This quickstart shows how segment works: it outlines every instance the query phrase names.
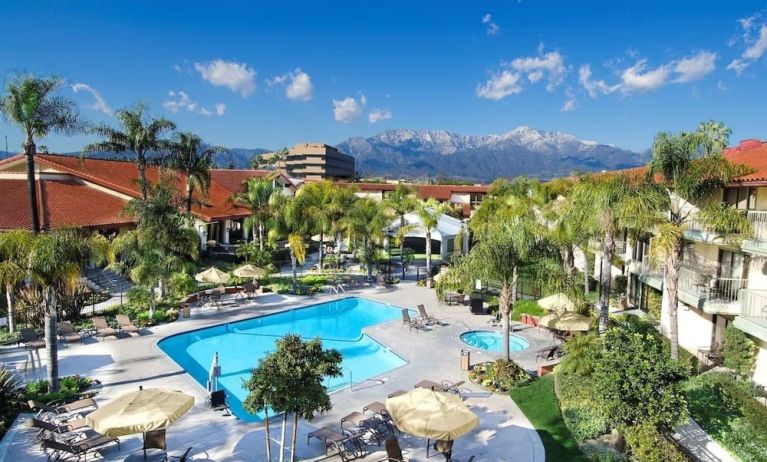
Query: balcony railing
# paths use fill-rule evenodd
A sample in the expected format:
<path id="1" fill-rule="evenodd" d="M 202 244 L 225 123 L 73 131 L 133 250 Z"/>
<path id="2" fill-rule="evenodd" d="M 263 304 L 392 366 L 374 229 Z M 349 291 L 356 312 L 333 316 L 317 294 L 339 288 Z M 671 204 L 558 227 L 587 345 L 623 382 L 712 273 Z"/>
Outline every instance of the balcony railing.
<path id="1" fill-rule="evenodd" d="M 680 268 L 678 273 L 679 277 L 679 289 L 699 299 L 714 303 L 731 303 L 740 300 L 740 294 L 747 284 L 747 280 L 738 278 L 721 278 L 699 273 L 689 268 Z"/>
<path id="2" fill-rule="evenodd" d="M 767 290 L 762 290 L 748 289 L 743 291 L 742 316 L 751 317 L 767 318 Z"/>
<path id="3" fill-rule="evenodd" d="M 762 241 L 767 241 L 767 211 L 747 211 L 747 218 L 751 223 L 753 231 L 753 238 Z"/>
<path id="4" fill-rule="evenodd" d="M 624 256 L 626 252 L 627 244 L 625 241 L 615 241 L 615 244 L 614 255 L 619 256 Z"/>
<path id="5" fill-rule="evenodd" d="M 640 266 L 640 274 L 647 277 L 662 278 L 663 276 L 663 270 L 661 265 L 652 265 L 650 256 L 646 254 L 643 257 Z"/>

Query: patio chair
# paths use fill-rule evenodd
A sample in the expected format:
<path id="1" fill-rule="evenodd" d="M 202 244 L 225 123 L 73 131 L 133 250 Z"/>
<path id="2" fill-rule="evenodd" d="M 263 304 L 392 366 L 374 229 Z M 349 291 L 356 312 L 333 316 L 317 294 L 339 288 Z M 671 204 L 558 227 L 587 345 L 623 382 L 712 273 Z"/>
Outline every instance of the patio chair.
<path id="1" fill-rule="evenodd" d="M 707 364 L 718 364 L 722 359 L 722 348 L 717 341 L 713 341 L 710 348 L 705 348 L 699 349 L 700 354 L 702 354 L 705 359 Z"/>
<path id="2" fill-rule="evenodd" d="M 175 456 L 171 455 L 167 456 L 167 460 L 169 461 L 186 462 L 189 458 L 189 454 L 193 448 L 194 447 L 190 447 L 186 449 L 186 451 L 180 456 Z"/>
<path id="3" fill-rule="evenodd" d="M 325 426 L 311 432 L 307 436 L 307 444 L 309 444 L 311 438 L 319 439 L 328 448 L 332 447 L 330 443 L 337 442 L 341 442 L 348 437 L 336 431 L 329 427 Z"/>
<path id="4" fill-rule="evenodd" d="M 448 380 L 441 380 L 441 386 L 443 391 L 461 396 L 465 392 L 470 390 L 461 389 L 460 387 L 465 384 L 465 380 L 461 380 L 456 382 L 452 382 Z"/>
<path id="5" fill-rule="evenodd" d="M 166 431 L 164 428 L 162 429 L 148 431 L 144 433 L 143 444 L 143 451 L 145 461 L 146 457 L 147 450 L 152 449 L 158 449 L 167 452 L 166 435 Z"/>
<path id="6" fill-rule="evenodd" d="M 45 348 L 45 341 L 41 339 L 37 332 L 30 328 L 25 328 L 20 331 L 21 335 L 21 340 L 26 350 L 35 350 Z"/>
<path id="7" fill-rule="evenodd" d="M 129 334 L 134 333 L 139 334 L 139 328 L 133 325 L 129 317 L 125 315 L 117 315 L 116 318 L 120 331 L 125 332 Z"/>
<path id="8" fill-rule="evenodd" d="M 60 339 L 67 343 L 83 342 L 84 337 L 82 333 L 76 331 L 70 321 L 62 321 L 58 323 L 58 331 Z"/>
<path id="9" fill-rule="evenodd" d="M 410 314 L 408 309 L 402 309 L 401 311 L 402 317 L 402 321 L 403 325 L 407 325 L 412 332 L 414 328 L 418 330 L 424 327 L 423 323 L 419 319 L 411 319 Z"/>
<path id="10" fill-rule="evenodd" d="M 96 336 L 103 338 L 111 336 L 116 337 L 117 335 L 117 331 L 109 326 L 105 318 L 101 317 L 92 317 L 91 319 L 93 324 L 96 331 Z"/>
<path id="11" fill-rule="evenodd" d="M 212 410 L 217 411 L 226 411 L 225 416 L 231 416 L 227 402 L 227 398 L 225 390 L 217 390 L 211 392 L 209 398 L 209 406 Z"/>
<path id="12" fill-rule="evenodd" d="M 208 295 L 206 303 L 215 306 L 217 309 L 221 309 L 222 305 L 221 304 L 221 296 L 222 292 L 218 289 L 212 289 Z"/>
<path id="13" fill-rule="evenodd" d="M 339 441 L 331 440 L 326 445 L 326 455 L 336 455 L 344 462 L 355 460 L 363 457 L 367 455 L 367 451 L 365 448 L 365 443 L 359 433 L 354 435 L 350 435 Z"/>
<path id="14" fill-rule="evenodd" d="M 82 413 L 87 410 L 95 410 L 98 406 L 96 402 L 91 398 L 86 398 L 81 400 L 75 401 L 67 404 L 61 405 L 46 404 L 35 400 L 29 400 L 28 404 L 31 410 L 38 410 L 38 418 L 45 413 L 49 413 L 58 416 L 75 412 Z"/>
<path id="15" fill-rule="evenodd" d="M 427 312 L 423 304 L 419 304 L 417 308 L 418 308 L 420 318 L 424 323 L 431 324 L 437 324 L 443 326 L 448 324 L 443 320 L 438 318 L 431 314 Z"/>
<path id="16" fill-rule="evenodd" d="M 39 429 L 37 436 L 38 441 L 46 435 L 47 432 L 59 434 L 65 434 L 87 427 L 84 419 L 79 419 L 73 420 L 59 424 L 59 423 L 47 421 L 33 417 L 31 420 L 31 427 Z"/>
<path id="17" fill-rule="evenodd" d="M 537 352 L 536 357 L 536 363 L 542 360 L 543 362 L 555 360 L 557 356 L 559 351 L 559 347 L 560 346 L 556 345 L 551 347 L 542 349 Z"/>
<path id="18" fill-rule="evenodd" d="M 53 449 L 53 454 L 47 458 L 50 461 L 54 455 L 58 455 L 57 460 L 71 456 L 75 456 L 76 460 L 82 459 L 87 462 L 87 454 L 96 449 L 111 443 L 117 443 L 119 451 L 120 447 L 120 442 L 118 438 L 110 437 L 96 433 L 83 440 L 71 442 L 61 441 L 50 438 L 43 439 L 41 443 L 44 449 Z"/>
<path id="19" fill-rule="evenodd" d="M 384 444 L 386 450 L 386 454 L 388 458 L 388 462 L 408 462 L 409 459 L 406 459 L 403 454 L 403 452 L 396 438 L 391 438 L 386 440 Z"/>

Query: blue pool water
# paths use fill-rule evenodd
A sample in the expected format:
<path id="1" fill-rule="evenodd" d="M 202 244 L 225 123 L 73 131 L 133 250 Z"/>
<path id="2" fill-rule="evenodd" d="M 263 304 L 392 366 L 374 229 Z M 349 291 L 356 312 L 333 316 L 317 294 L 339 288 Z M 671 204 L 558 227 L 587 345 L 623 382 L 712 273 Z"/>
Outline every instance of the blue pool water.
<path id="1" fill-rule="evenodd" d="M 362 328 L 394 320 L 400 317 L 400 308 L 356 297 L 351 297 L 278 313 L 174 335 L 159 342 L 159 347 L 205 388 L 214 353 L 218 352 L 221 371 L 217 386 L 226 390 L 232 412 L 241 419 L 249 421 L 259 421 L 259 417 L 247 413 L 241 405 L 247 394 L 242 385 L 250 375 L 250 371 L 267 352 L 274 350 L 276 340 L 288 333 L 295 333 L 306 339 L 321 337 L 324 348 L 335 348 L 343 354 L 343 376 L 327 380 L 326 385 L 331 389 L 336 389 L 349 385 L 350 377 L 356 382 L 368 379 L 405 364 L 405 360 L 368 336 L 362 333 Z"/>
<path id="2" fill-rule="evenodd" d="M 462 342 L 472 347 L 479 349 L 495 352 L 501 352 L 503 347 L 502 334 L 498 332 L 488 331 L 469 331 L 463 333 L 460 337 Z M 510 335 L 510 351 L 520 351 L 529 348 L 529 342 L 524 338 L 514 335 Z"/>

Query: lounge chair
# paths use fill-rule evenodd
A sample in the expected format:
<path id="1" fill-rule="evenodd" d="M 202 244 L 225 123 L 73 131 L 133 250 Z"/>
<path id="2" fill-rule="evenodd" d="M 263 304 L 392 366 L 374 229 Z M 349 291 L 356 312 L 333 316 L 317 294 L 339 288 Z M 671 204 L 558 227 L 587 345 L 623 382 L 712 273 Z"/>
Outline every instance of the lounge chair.
<path id="1" fill-rule="evenodd" d="M 336 431 L 329 427 L 325 426 L 311 432 L 307 436 L 307 445 L 310 441 L 312 437 L 313 438 L 321 440 L 325 446 L 329 448 L 331 442 L 338 442 L 342 441 L 348 437 Z"/>
<path id="2" fill-rule="evenodd" d="M 378 401 L 374 401 L 363 407 L 363 413 L 369 411 L 374 415 L 383 418 L 388 418 L 389 414 L 387 409 L 384 403 Z"/>
<path id="3" fill-rule="evenodd" d="M 58 455 L 57 460 L 64 458 L 68 458 L 68 455 L 75 456 L 78 461 L 82 457 L 84 461 L 87 461 L 87 454 L 96 449 L 111 443 L 117 443 L 119 451 L 120 447 L 120 441 L 116 438 L 103 435 L 97 433 L 82 440 L 74 442 L 61 441 L 50 438 L 46 438 L 41 441 L 43 448 L 50 449 L 54 451 L 52 455 L 48 457 L 49 462 L 54 455 Z M 63 458 L 61 453 L 65 453 Z"/>
<path id="4" fill-rule="evenodd" d="M 45 341 L 39 337 L 39 335 L 34 330 L 29 328 L 21 329 L 21 342 L 23 343 L 26 350 L 35 350 L 45 348 Z"/>
<path id="5" fill-rule="evenodd" d="M 33 417 L 31 420 L 31 427 L 39 429 L 38 435 L 37 436 L 38 440 L 43 438 L 47 431 L 48 432 L 59 434 L 64 434 L 87 427 L 84 419 L 80 419 L 72 420 L 59 424 L 55 422 L 51 422 Z"/>
<path id="6" fill-rule="evenodd" d="M 415 386 L 415 388 L 425 388 L 430 389 L 436 391 L 440 391 L 449 393 L 453 393 L 460 396 L 464 393 L 470 390 L 462 390 L 460 387 L 466 382 L 462 380 L 457 382 L 453 382 L 446 380 L 444 380 L 440 383 L 425 379 L 419 382 Z"/>
<path id="7" fill-rule="evenodd" d="M 411 318 L 408 309 L 401 309 L 402 317 L 402 321 L 403 325 L 407 325 L 411 331 L 414 327 L 416 330 L 423 328 L 423 324 L 420 320 Z"/>
<path id="8" fill-rule="evenodd" d="M 424 304 L 419 304 L 418 307 L 419 315 L 421 319 L 424 323 L 430 324 L 447 325 L 443 320 L 437 318 L 433 315 L 428 313 L 425 308 Z"/>
<path id="9" fill-rule="evenodd" d="M 405 394 L 408 391 L 402 390 L 395 390 L 395 391 L 388 394 L 387 397 L 387 398 L 391 398 Z"/>
<path id="10" fill-rule="evenodd" d="M 430 389 L 436 391 L 444 391 L 441 384 L 430 380 L 425 379 L 415 384 L 414 388 L 421 388 Z"/>
<path id="11" fill-rule="evenodd" d="M 129 334 L 134 333 L 139 334 L 139 328 L 133 325 L 129 317 L 125 315 L 117 315 L 116 318 L 120 330 Z"/>
<path id="12" fill-rule="evenodd" d="M 97 403 L 91 398 L 87 398 L 58 406 L 46 404 L 35 400 L 29 400 L 28 403 L 30 409 L 39 411 L 37 417 L 39 417 L 44 413 L 49 413 L 58 416 L 75 412 L 82 413 L 86 410 L 93 410 L 98 407 Z"/>
<path id="13" fill-rule="evenodd" d="M 359 459 L 367 455 L 367 451 L 365 447 L 365 443 L 361 434 L 352 434 L 339 441 L 331 440 L 326 443 L 326 455 L 337 455 L 341 460 L 343 462 Z"/>
<path id="14" fill-rule="evenodd" d="M 96 335 L 102 338 L 111 336 L 116 337 L 117 335 L 117 331 L 109 326 L 105 318 L 101 317 L 92 317 L 92 322 L 96 331 Z"/>
<path id="15" fill-rule="evenodd" d="M 58 327 L 59 335 L 60 339 L 68 343 L 83 342 L 83 334 L 76 331 L 70 321 L 62 321 L 58 323 Z"/>
<path id="16" fill-rule="evenodd" d="M 211 392 L 209 398 L 209 405 L 212 410 L 217 411 L 226 411 L 225 416 L 231 415 L 229 411 L 229 407 L 227 403 L 227 398 L 225 390 L 217 390 Z"/>

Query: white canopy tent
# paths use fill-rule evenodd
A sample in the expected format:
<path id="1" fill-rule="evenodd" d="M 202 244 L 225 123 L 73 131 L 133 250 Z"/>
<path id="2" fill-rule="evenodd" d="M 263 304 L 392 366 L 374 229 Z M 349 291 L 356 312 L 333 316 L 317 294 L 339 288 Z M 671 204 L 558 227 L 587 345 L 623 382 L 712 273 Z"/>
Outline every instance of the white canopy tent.
<path id="1" fill-rule="evenodd" d="M 443 260 L 451 254 L 456 253 L 454 246 L 456 237 L 467 226 L 463 221 L 445 214 L 441 214 L 436 229 L 432 229 L 431 238 L 441 243 L 439 252 Z M 417 227 L 405 235 L 406 238 L 420 238 L 425 240 L 426 233 L 422 226 L 422 222 L 419 216 L 414 213 L 409 213 L 405 215 L 405 223 Z M 468 239 L 465 235 L 461 243 L 462 248 L 459 253 L 468 253 Z M 396 233 L 400 225 L 399 219 L 396 219 L 392 224 L 390 229 L 393 234 Z"/>

